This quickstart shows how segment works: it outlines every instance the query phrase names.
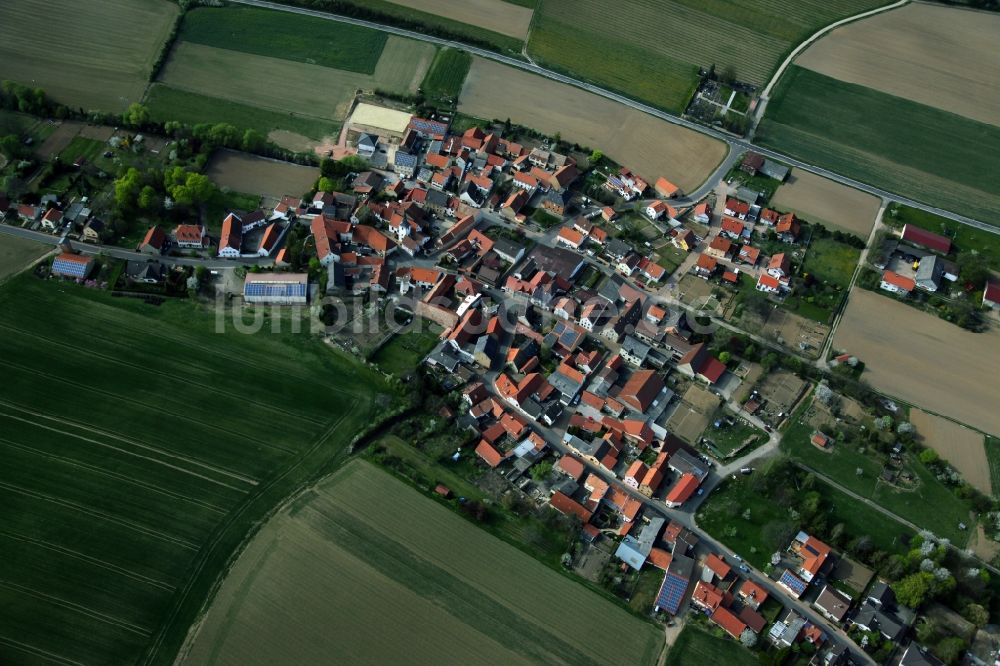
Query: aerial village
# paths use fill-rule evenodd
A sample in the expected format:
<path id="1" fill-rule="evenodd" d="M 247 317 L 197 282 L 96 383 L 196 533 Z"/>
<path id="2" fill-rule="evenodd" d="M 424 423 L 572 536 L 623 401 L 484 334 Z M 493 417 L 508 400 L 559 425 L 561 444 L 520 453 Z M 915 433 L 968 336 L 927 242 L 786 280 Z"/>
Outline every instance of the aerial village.
<path id="1" fill-rule="evenodd" d="M 179 268 L 156 260 L 171 256 L 230 261 L 243 269 L 242 281 L 225 287 L 246 305 L 306 305 L 331 295 L 396 306 L 443 331 L 423 364 L 442 384 L 460 393 L 463 406 L 455 421 L 475 436 L 475 445 L 454 455 L 470 457 L 513 490 L 576 521 L 585 562 L 593 552 L 597 569 L 622 578 L 656 570 L 658 585 L 649 610 L 669 622 L 677 615 L 699 614 L 745 646 L 765 640 L 780 648 L 809 644 L 815 665 L 848 663 L 843 635 L 852 628 L 896 642 L 914 622 L 914 612 L 896 601 L 891 589 L 870 572 L 853 583 L 862 595 L 844 594 L 838 572 L 865 569 L 814 536 L 800 532 L 773 554 L 767 573 L 750 567 L 741 558 L 697 528 L 694 515 L 703 497 L 721 480 L 756 472 L 739 454 L 777 443 L 776 429 L 805 395 L 804 383 L 782 397 L 740 390 L 753 384 L 676 297 L 684 285 L 759 292 L 775 305 L 795 289 L 793 263 L 802 231 L 797 215 L 760 204 L 760 193 L 737 185 L 690 196 L 661 176 L 652 185 L 625 167 L 575 151 L 559 152 L 550 140 L 513 141 L 502 125 L 453 131 L 448 122 L 360 102 L 347 122 L 347 144 L 367 168 L 342 175 L 338 191 L 316 191 L 308 197 L 286 195 L 267 209 L 228 211 L 216 236 L 200 223 L 148 228 L 125 272 L 133 284 L 157 284 Z M 61 203 L 54 197 L 37 205 L 0 202 L 18 224 L 62 236 L 63 251 L 51 264 L 52 275 L 87 281 L 98 258 L 85 247 L 99 242 L 102 220 L 82 202 Z M 900 295 L 956 278 L 942 236 L 906 227 L 883 251 L 880 288 Z M 751 151 L 737 165 L 746 174 L 784 181 L 788 169 Z M 709 439 L 744 426 L 761 434 L 732 444 L 724 457 Z M 915 643 L 902 651 L 901 665 L 927 663 Z M 638 223 L 662 240 L 656 247 L 633 232 Z M 304 236 L 303 257 L 293 259 L 290 236 Z M 1000 303 L 999 286 L 990 284 L 983 295 L 984 303 Z M 827 435 L 816 431 L 811 442 L 820 450 L 828 446 Z"/>

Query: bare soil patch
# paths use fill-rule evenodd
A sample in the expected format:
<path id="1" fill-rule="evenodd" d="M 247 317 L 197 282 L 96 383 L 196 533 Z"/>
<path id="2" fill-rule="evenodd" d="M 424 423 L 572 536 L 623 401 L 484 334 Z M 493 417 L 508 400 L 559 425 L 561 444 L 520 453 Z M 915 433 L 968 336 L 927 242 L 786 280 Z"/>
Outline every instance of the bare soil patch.
<path id="1" fill-rule="evenodd" d="M 834 346 L 856 356 L 867 364 L 864 378 L 876 388 L 913 404 L 926 406 L 937 412 L 991 434 L 1000 436 L 1000 412 L 996 408 L 998 396 L 996 379 L 1000 374 L 1000 331 L 995 327 L 985 333 L 971 333 L 934 316 L 870 291 L 855 288 L 850 295 L 848 305 L 835 335 Z"/>
<path id="2" fill-rule="evenodd" d="M 790 372 L 783 370 L 777 370 L 768 375 L 765 379 L 757 388 L 762 397 L 767 401 L 767 412 L 776 414 L 783 413 L 787 415 L 807 385 L 805 381 Z"/>
<path id="3" fill-rule="evenodd" d="M 1000 32 L 1000 15 L 920 3 L 914 3 L 837 29 L 809 48 L 796 60 L 796 64 L 844 81 L 861 85 L 993 125 L 1000 125 L 1000 50 L 997 46 L 997 36 Z"/>
<path id="4" fill-rule="evenodd" d="M 818 356 L 830 331 L 829 326 L 787 311 L 780 308 L 774 308 L 768 317 L 761 334 L 774 340 L 798 353 L 812 357 Z M 800 347 L 800 343 L 807 346 L 804 348 Z"/>
<path id="5" fill-rule="evenodd" d="M 531 9 L 500 0 L 465 0 L 458 2 L 451 0 L 396 0 L 392 3 L 440 16 L 502 34 L 522 39 L 527 37 L 533 13 Z"/>
<path id="6" fill-rule="evenodd" d="M 681 402 L 670 417 L 667 423 L 667 428 L 673 433 L 692 444 L 697 442 L 709 423 L 711 416 L 719 406 L 720 400 L 716 395 L 708 391 L 697 384 L 692 384 L 684 394 Z"/>
<path id="7" fill-rule="evenodd" d="M 462 112 L 478 117 L 507 119 L 550 135 L 557 133 L 565 140 L 603 151 L 606 155 L 636 171 L 649 180 L 664 176 L 688 192 L 702 184 L 726 155 L 726 147 L 723 143 L 568 85 L 559 83 L 490 61 L 475 58 L 460 97 L 459 107 Z"/>
<path id="8" fill-rule="evenodd" d="M 80 132 L 84 124 L 71 121 L 63 121 L 59 125 L 35 150 L 35 154 L 41 158 L 45 159 L 49 159 L 61 153 Z"/>
<path id="9" fill-rule="evenodd" d="M 308 191 L 319 176 L 319 171 L 315 168 L 250 155 L 233 151 L 225 150 L 217 152 L 210 162 L 207 171 L 209 178 L 220 187 L 225 187 L 238 192 L 256 193 L 278 197 L 285 195 L 299 196 Z"/>
<path id="10" fill-rule="evenodd" d="M 880 205 L 879 198 L 811 173 L 793 168 L 787 182 L 779 187 L 771 203 L 774 208 L 783 212 L 792 211 L 807 220 L 855 234 L 864 239 L 868 239 Z"/>
<path id="11" fill-rule="evenodd" d="M 994 541 L 987 536 L 982 521 L 976 525 L 975 531 L 971 534 L 969 542 L 967 546 L 976 556 L 987 562 L 991 562 L 1000 552 L 1000 543 Z"/>
<path id="12" fill-rule="evenodd" d="M 935 451 L 944 459 L 959 471 L 968 483 L 987 495 L 992 494 L 990 470 L 984 447 L 985 439 L 981 433 L 947 419 L 913 408 L 910 412 L 910 421 L 916 428 L 921 442 Z"/>

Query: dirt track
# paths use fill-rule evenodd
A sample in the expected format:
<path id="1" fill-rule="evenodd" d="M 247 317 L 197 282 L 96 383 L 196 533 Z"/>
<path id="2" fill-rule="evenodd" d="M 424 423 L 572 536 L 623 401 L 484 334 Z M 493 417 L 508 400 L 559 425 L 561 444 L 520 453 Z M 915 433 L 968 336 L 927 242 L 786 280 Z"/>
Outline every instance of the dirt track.
<path id="1" fill-rule="evenodd" d="M 838 28 L 797 57 L 796 64 L 844 81 L 865 86 L 994 125 L 1000 125 L 1000 48 L 996 39 L 1000 32 L 1000 15 L 934 5 L 916 3 Z"/>
<path id="2" fill-rule="evenodd" d="M 506 35 L 522 39 L 527 36 L 533 13 L 531 9 L 500 0 L 465 0 L 458 2 L 451 0 L 393 0 L 394 4 L 405 6 Z"/>
<path id="3" fill-rule="evenodd" d="M 867 240 L 879 208 L 879 198 L 814 174 L 793 168 L 788 181 L 779 187 L 772 201 L 773 207 L 783 212 L 792 211 L 807 220 L 838 228 Z"/>
<path id="4" fill-rule="evenodd" d="M 855 288 L 850 295 L 848 305 L 835 335 L 833 347 L 854 354 L 867 365 L 863 378 L 879 390 L 994 435 L 1000 435 L 1000 413 L 997 409 L 1000 393 L 997 382 L 1000 372 L 1000 330 L 995 328 L 985 333 L 971 333 L 936 317 L 877 293 Z"/>
<path id="5" fill-rule="evenodd" d="M 988 495 L 992 494 L 990 470 L 984 447 L 984 438 L 982 434 L 941 417 L 930 414 L 914 408 L 910 413 L 910 421 L 916 428 L 921 442 L 935 451 L 963 475 L 966 481 L 979 490 Z"/>
<path id="6" fill-rule="evenodd" d="M 512 121 L 551 135 L 558 132 L 564 140 L 601 150 L 611 158 L 632 169 L 651 181 L 662 175 L 686 191 L 697 189 L 723 159 L 727 149 L 722 142 L 652 117 L 590 93 L 493 62 L 475 58 L 461 95 L 459 107 L 463 113 L 488 119 L 509 117 Z"/>

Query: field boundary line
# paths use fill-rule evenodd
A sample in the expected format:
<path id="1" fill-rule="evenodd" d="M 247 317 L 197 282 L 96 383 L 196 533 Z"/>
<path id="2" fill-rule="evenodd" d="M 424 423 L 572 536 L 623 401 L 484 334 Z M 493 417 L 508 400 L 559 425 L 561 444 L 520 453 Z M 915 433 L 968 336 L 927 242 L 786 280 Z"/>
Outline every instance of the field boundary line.
<path id="1" fill-rule="evenodd" d="M 153 484 L 142 481 L 134 477 L 109 471 L 95 465 L 92 465 L 54 454 L 49 453 L 0 437 L 0 445 L 5 445 L 38 455 L 52 460 L 56 460 L 72 466 L 87 470 L 94 473 L 116 479 L 177 499 L 183 500 L 220 514 L 225 514 L 227 510 L 204 501 L 186 496 L 180 493 L 162 488 Z"/>
<path id="2" fill-rule="evenodd" d="M 42 649 L 4 636 L 0 634 L 0 644 L 5 644 L 14 648 L 41 658 L 70 666 L 87 666 L 81 662 Z"/>
<path id="3" fill-rule="evenodd" d="M 165 456 L 186 462 L 254 486 L 258 485 L 257 481 L 220 468 L 215 468 L 205 463 L 178 454 L 166 452 L 151 446 L 94 428 L 28 410 L 1 400 L 0 405 L 72 427 L 76 427 L 121 441 L 127 444 Z M 49 426 L 5 412 L 0 411 L 0 416 L 16 420 L 37 427 L 92 443 L 156 463 L 242 493 L 247 493 L 246 489 L 233 486 L 221 481 L 149 456 L 145 456 L 113 445 Z"/>
<path id="4" fill-rule="evenodd" d="M 92 351 L 87 351 L 87 356 L 97 358 L 145 372 L 155 374 L 179 382 L 196 386 L 212 392 L 217 391 L 217 387 L 206 384 L 168 372 L 147 367 L 106 354 Z M 306 415 L 292 412 L 263 401 L 246 398 L 245 401 L 260 408 L 276 412 L 292 418 L 304 420 L 319 426 L 324 425 L 325 421 Z M 67 343 L 34 333 L 0 322 L 0 327 L 18 333 L 27 337 L 78 352 L 78 348 Z M 182 360 L 181 363 L 190 367 L 198 367 Z M 111 343 L 119 347 L 125 346 L 112 340 Z"/>
<path id="5" fill-rule="evenodd" d="M 0 365 L 7 365 L 52 381 L 69 385 L 82 391 L 95 393 L 124 402 L 143 407 L 154 412 L 162 411 L 161 407 L 134 398 L 91 386 L 33 368 L 25 366 L 7 359 L 0 359 Z M 175 412 L 171 417 L 229 435 L 235 434 L 226 428 Z M 277 445 L 268 443 L 247 435 L 236 433 L 241 439 L 290 455 L 295 455 L 296 451 Z"/>
<path id="6" fill-rule="evenodd" d="M 81 560 L 103 569 L 114 572 L 138 582 L 146 583 L 154 587 L 170 592 L 176 591 L 176 586 L 146 576 L 117 565 L 99 559 L 47 541 L 8 531 L 0 530 L 0 538 L 5 537 L 44 548 L 71 558 Z"/>
<path id="7" fill-rule="evenodd" d="M 142 659 L 143 663 L 150 664 L 158 654 L 168 629 L 175 621 L 181 606 L 190 594 L 196 580 L 204 569 L 209 556 L 222 539 L 228 529 L 249 507 L 255 497 L 244 502 L 229 515 L 203 547 L 195 561 L 186 582 L 175 597 L 175 601 Z M 177 656 L 183 652 L 197 632 L 201 620 L 235 563 L 264 523 L 271 519 L 284 507 L 301 493 L 305 486 L 301 484 L 285 495 L 256 521 L 243 536 L 236 548 L 228 555 L 225 566 L 216 574 L 191 624 L 187 625 L 184 639 L 179 646 Z M 329 426 L 295 462 L 258 489 L 257 497 L 273 487 L 299 466 L 332 436 L 341 423 L 351 415 L 360 401 L 356 397 L 345 412 Z"/>
<path id="8" fill-rule="evenodd" d="M 5 587 L 70 610 L 124 630 L 146 637 L 150 635 L 150 631 L 127 621 L 116 617 L 58 597 L 0 578 L 0 587 Z"/>
<path id="9" fill-rule="evenodd" d="M 172 536 L 168 534 L 143 525 L 137 522 L 101 511 L 76 502 L 38 491 L 32 490 L 2 481 L 0 481 L 0 488 L 28 497 L 45 501 L 95 517 L 103 519 L 108 522 L 119 525 L 162 541 L 176 545 L 189 550 L 198 551 L 198 544 L 179 537 Z"/>

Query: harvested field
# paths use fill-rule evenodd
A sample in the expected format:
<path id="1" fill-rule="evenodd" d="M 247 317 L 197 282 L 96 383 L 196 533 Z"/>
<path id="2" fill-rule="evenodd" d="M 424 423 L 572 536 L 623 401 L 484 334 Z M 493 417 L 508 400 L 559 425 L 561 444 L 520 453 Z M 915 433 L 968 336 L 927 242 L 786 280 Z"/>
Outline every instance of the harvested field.
<path id="1" fill-rule="evenodd" d="M 659 629 L 638 619 L 575 582 L 555 572 L 370 464 L 355 460 L 287 505 L 255 536 L 227 576 L 200 626 L 193 632 L 180 661 L 187 664 L 306 663 L 414 663 L 595 664 L 617 662 L 652 664 L 664 644 Z M 630 637 L 626 643 L 607 642 L 588 620 L 600 616 L 603 630 Z"/>
<path id="2" fill-rule="evenodd" d="M 396 4 L 443 17 L 523 40 L 527 36 L 533 13 L 530 8 L 511 4 L 503 0 L 466 0 L 462 2 L 454 2 L 454 0 L 397 0 L 392 4 Z"/>
<path id="3" fill-rule="evenodd" d="M 1000 126 L 987 124 L 883 92 L 832 78 L 811 70 L 793 65 L 787 70 L 776 87 L 755 136 L 758 143 L 880 188 L 983 220 L 994 221 L 1000 213 L 1000 195 L 996 191 L 994 174 L 1000 171 Z"/>
<path id="4" fill-rule="evenodd" d="M 873 226 L 881 201 L 874 196 L 811 173 L 793 168 L 786 183 L 780 186 L 771 201 L 772 207 L 783 212 L 792 211 L 806 220 L 854 234 L 867 240 Z"/>
<path id="5" fill-rule="evenodd" d="M 0 284 L 12 275 L 22 270 L 47 253 L 54 250 L 53 245 L 43 243 L 14 236 L 3 235 L 0 239 Z"/>
<path id="6" fill-rule="evenodd" d="M 357 89 L 372 90 L 377 88 L 407 94 L 416 91 L 434 56 L 434 48 L 430 45 L 390 36 L 372 76 L 277 58 L 249 54 L 185 42 L 176 45 L 160 77 L 161 82 L 175 89 L 232 101 L 253 107 L 289 114 L 300 114 L 326 120 L 344 120 Z"/>
<path id="7" fill-rule="evenodd" d="M 573 87 L 546 79 L 490 61 L 475 58 L 461 95 L 459 107 L 462 112 L 478 117 L 504 119 L 508 117 L 513 121 L 549 134 L 561 133 L 563 139 L 596 149 L 652 180 L 662 175 L 689 192 L 701 185 L 727 154 L 725 144 L 690 130 L 682 128 Z"/>
<path id="8" fill-rule="evenodd" d="M 995 328 L 983 333 L 971 333 L 930 314 L 876 293 L 856 288 L 850 294 L 846 310 L 835 335 L 834 348 L 845 350 L 866 363 L 864 378 L 877 389 L 916 405 L 926 406 L 941 414 L 991 434 L 1000 434 L 1000 413 L 996 409 L 997 393 L 994 387 L 1000 372 L 1000 330 Z"/>
<path id="9" fill-rule="evenodd" d="M 986 123 L 1000 126 L 1000 51 L 996 38 L 1000 31 L 1000 14 L 977 12 L 923 3 L 913 4 L 840 27 L 805 50 L 795 61 L 798 65 L 840 80 L 864 86 Z M 970 64 L 969 55 L 975 53 L 975 64 Z"/>
<path id="10" fill-rule="evenodd" d="M 259 193 L 265 196 L 280 197 L 284 195 L 300 196 L 311 188 L 320 174 L 318 168 L 305 166 L 228 150 L 220 150 L 211 159 L 206 172 L 210 179 L 220 187 L 224 187 L 234 191 Z"/>
<path id="11" fill-rule="evenodd" d="M 992 493 L 989 464 L 987 459 L 983 434 L 944 418 L 928 413 L 913 407 L 910 411 L 910 421 L 916 428 L 921 443 L 937 452 L 941 457 L 958 470 L 969 484 L 988 495 Z"/>
<path id="12" fill-rule="evenodd" d="M 115 112 L 124 110 L 129 103 L 141 100 L 151 68 L 171 30 L 178 8 L 176 4 L 165 0 L 104 0 L 94 3 L 71 0 L 6 0 L 0 4 L 0 78 L 14 80 L 32 87 L 40 87 L 55 99 L 70 106 Z"/>

